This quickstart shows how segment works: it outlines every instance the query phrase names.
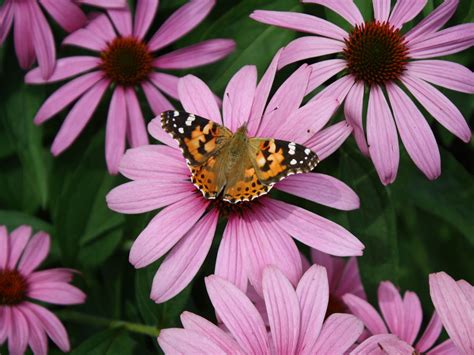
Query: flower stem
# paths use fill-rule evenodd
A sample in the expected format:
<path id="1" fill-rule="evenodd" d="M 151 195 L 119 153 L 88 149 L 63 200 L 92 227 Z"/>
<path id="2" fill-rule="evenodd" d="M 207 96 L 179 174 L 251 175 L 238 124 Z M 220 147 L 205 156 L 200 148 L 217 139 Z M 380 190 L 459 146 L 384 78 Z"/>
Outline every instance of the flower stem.
<path id="1" fill-rule="evenodd" d="M 60 311 L 56 313 L 61 320 L 65 321 L 69 321 L 79 323 L 90 324 L 109 328 L 113 329 L 116 328 L 120 328 L 125 329 L 129 331 L 155 337 L 159 335 L 160 330 L 156 327 L 135 323 L 120 320 L 116 320 L 104 318 L 73 311 Z"/>

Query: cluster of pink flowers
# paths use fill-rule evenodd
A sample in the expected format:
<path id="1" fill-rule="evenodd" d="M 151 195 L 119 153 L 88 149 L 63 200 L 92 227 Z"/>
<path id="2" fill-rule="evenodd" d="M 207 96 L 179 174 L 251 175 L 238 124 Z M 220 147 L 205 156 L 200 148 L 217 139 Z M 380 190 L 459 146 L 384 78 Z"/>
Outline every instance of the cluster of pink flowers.
<path id="1" fill-rule="evenodd" d="M 163 329 L 157 341 L 165 353 L 385 354 L 474 354 L 474 287 L 464 280 L 456 281 L 444 272 L 429 275 L 430 296 L 435 310 L 423 334 L 419 335 L 423 318 L 422 304 L 415 292 L 407 291 L 403 294 L 389 281 L 381 282 L 378 291 L 379 313 L 369 302 L 363 286 L 356 257 L 363 254 L 364 244 L 345 228 L 306 209 L 287 202 L 278 194 L 238 203 L 206 198 L 196 188 L 181 146 L 164 131 L 159 114 L 175 108 L 171 100 L 177 100 L 190 115 L 185 124 L 190 127 L 198 114 L 234 134 L 242 126 L 250 137 L 269 137 L 286 142 L 292 156 L 297 143 L 323 161 L 338 149 L 352 133 L 362 153 L 370 157 L 383 185 L 395 181 L 399 162 L 398 134 L 415 165 L 431 180 L 441 174 L 440 152 L 430 127 L 408 92 L 443 126 L 466 143 L 471 140 L 471 131 L 459 110 L 435 85 L 465 93 L 474 93 L 474 73 L 462 65 L 443 60 L 430 59 L 461 51 L 474 45 L 474 23 L 442 29 L 458 7 L 458 0 L 446 0 L 405 34 L 401 27 L 418 16 L 427 1 L 398 0 L 392 10 L 390 0 L 373 0 L 374 20 L 365 20 L 352 0 L 306 0 L 302 2 L 322 5 L 342 16 L 353 27 L 349 32 L 321 18 L 301 13 L 256 10 L 249 17 L 264 23 L 311 34 L 297 39 L 278 51 L 259 81 L 255 65 L 246 65 L 232 76 L 220 100 L 202 80 L 192 74 L 179 78 L 162 70 L 187 69 L 219 61 L 236 49 L 233 39 L 211 39 L 166 53 L 159 53 L 199 25 L 214 7 L 216 0 L 190 0 L 165 20 L 152 36 L 146 37 L 158 11 L 159 0 L 138 0 L 133 12 L 125 0 L 21 0 L 6 0 L 0 8 L 0 45 L 4 42 L 13 26 L 14 45 L 20 66 L 26 70 L 36 61 L 39 65 L 25 75 L 26 84 L 45 84 L 70 79 L 46 100 L 33 119 L 39 125 L 73 104 L 52 144 L 51 151 L 56 156 L 71 146 L 86 126 L 110 87 L 112 94 L 107 116 L 105 154 L 108 171 L 133 180 L 114 188 L 105 198 L 110 209 L 120 213 L 136 214 L 159 210 L 131 246 L 129 262 L 140 269 L 164 257 L 154 277 L 150 298 L 161 304 L 181 292 L 195 277 L 211 249 L 219 220 L 225 220 L 225 228 L 218 249 L 214 273 L 204 281 L 218 320 L 218 325 L 187 311 L 180 316 L 184 329 Z M 34 300 L 63 306 L 84 303 L 86 294 L 70 284 L 76 271 L 62 268 L 35 271 L 50 251 L 50 237 L 42 231 L 32 235 L 31 227 L 21 226 L 8 234 L 5 227 L 0 227 L 0 346 L 8 339 L 8 348 L 11 354 L 23 354 L 29 346 L 35 354 L 47 354 L 48 336 L 63 352 L 71 349 L 63 323 L 49 310 L 30 301 Z M 270 185 L 277 191 L 346 212 L 360 207 L 358 194 L 340 180 L 325 174 L 311 172 L 289 176 Z M 40 6 L 68 33 L 62 44 L 79 47 L 97 53 L 57 59 L 54 37 Z M 275 90 L 273 86 L 278 70 L 294 62 L 337 53 L 342 57 L 302 65 Z M 155 117 L 147 125 L 138 96 L 143 93 Z M 340 77 L 306 102 L 305 97 L 331 78 L 342 73 Z M 345 121 L 329 124 L 334 112 L 343 104 Z M 300 253 L 295 240 L 311 248 L 311 263 Z M 81 3 L 101 7 L 105 12 L 84 14 Z M 444 326 L 450 338 L 435 346 Z M 366 118 L 363 111 L 365 90 L 369 88 Z M 149 145 L 148 134 L 163 144 Z"/>

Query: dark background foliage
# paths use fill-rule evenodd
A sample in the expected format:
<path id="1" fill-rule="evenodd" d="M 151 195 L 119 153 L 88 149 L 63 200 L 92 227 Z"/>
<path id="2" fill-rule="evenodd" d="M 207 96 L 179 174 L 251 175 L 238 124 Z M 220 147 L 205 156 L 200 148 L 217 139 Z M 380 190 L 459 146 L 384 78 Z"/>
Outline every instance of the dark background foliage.
<path id="1" fill-rule="evenodd" d="M 60 84 L 33 87 L 23 84 L 24 73 L 17 66 L 11 36 L 0 51 L 0 222 L 11 229 L 24 223 L 50 233 L 53 240 L 52 251 L 44 267 L 65 266 L 77 268 L 82 273 L 75 281 L 88 295 L 87 303 L 81 306 L 54 309 L 66 323 L 75 353 L 144 353 L 158 351 L 155 338 L 133 332 L 141 324 L 162 328 L 179 325 L 179 315 L 185 308 L 209 318 L 214 317 L 203 283 L 203 277 L 212 273 L 219 237 L 215 240 L 210 255 L 193 283 L 174 299 L 159 306 L 149 300 L 150 283 L 159 262 L 137 271 L 127 261 L 131 243 L 153 215 L 122 216 L 107 209 L 104 198 L 107 192 L 126 179 L 108 176 L 104 160 L 104 131 L 108 100 L 106 96 L 83 134 L 66 153 L 57 158 L 50 156 L 49 147 L 65 116 L 64 112 L 39 128 L 32 123 L 33 117 L 42 103 Z M 473 283 L 472 257 L 474 253 L 474 145 L 462 143 L 447 132 L 425 112 L 440 146 L 442 158 L 442 176 L 431 183 L 416 168 L 403 150 L 397 180 L 392 186 L 385 187 L 380 183 L 371 163 L 358 152 L 351 136 L 341 149 L 322 163 L 318 169 L 343 180 L 360 195 L 361 209 L 350 212 L 341 212 L 306 202 L 305 207 L 342 224 L 362 240 L 366 247 L 365 254 L 359 260 L 363 280 L 370 299 L 374 302 L 378 283 L 382 280 L 391 280 L 403 290 L 409 289 L 418 292 L 427 313 L 433 310 L 429 298 L 427 277 L 430 272 L 445 270 L 456 278 L 463 278 Z M 233 38 L 237 43 L 237 51 L 219 63 L 190 71 L 204 79 L 217 94 L 221 95 L 229 78 L 244 64 L 256 64 L 261 75 L 277 50 L 299 35 L 291 31 L 279 29 L 254 22 L 247 17 L 255 9 L 289 10 L 316 14 L 347 27 L 341 18 L 319 6 L 303 5 L 295 0 L 220 0 L 209 17 L 194 31 L 173 46 L 177 48 L 200 40 L 221 37 Z M 471 96 L 441 89 L 461 111 L 473 127 L 474 101 Z M 474 4 L 469 0 L 461 0 L 460 6 L 448 25 L 470 22 L 474 20 Z M 151 34 L 169 14 L 187 1 L 183 0 L 161 0 L 159 13 L 151 29 Z M 447 58 L 474 68 L 474 50 L 469 50 Z M 370 0 L 356 1 L 367 19 L 371 14 Z M 58 58 L 82 52 L 78 50 L 58 47 Z M 431 0 L 416 21 L 442 2 Z M 277 81 L 282 82 L 297 65 L 279 72 Z M 57 44 L 66 34 L 53 24 Z M 152 115 L 144 101 L 145 117 L 151 119 Z M 339 111 L 334 118 L 335 123 L 344 117 Z"/>

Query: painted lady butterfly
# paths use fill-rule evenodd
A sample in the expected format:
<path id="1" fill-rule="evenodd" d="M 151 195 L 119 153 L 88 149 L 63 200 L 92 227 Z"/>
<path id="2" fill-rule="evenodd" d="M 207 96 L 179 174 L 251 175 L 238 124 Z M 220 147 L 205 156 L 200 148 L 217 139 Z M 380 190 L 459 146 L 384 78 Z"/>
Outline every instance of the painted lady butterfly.
<path id="1" fill-rule="evenodd" d="M 310 172 L 319 162 L 317 155 L 308 148 L 292 142 L 267 138 L 251 138 L 247 136 L 247 129 L 245 125 L 233 133 L 225 127 L 207 119 L 187 112 L 167 111 L 161 114 L 161 123 L 164 130 L 170 134 L 178 142 L 192 174 L 191 180 L 207 199 L 215 199 L 221 196 L 223 200 L 232 203 L 252 200 L 269 192 L 275 183 L 292 174 Z"/>

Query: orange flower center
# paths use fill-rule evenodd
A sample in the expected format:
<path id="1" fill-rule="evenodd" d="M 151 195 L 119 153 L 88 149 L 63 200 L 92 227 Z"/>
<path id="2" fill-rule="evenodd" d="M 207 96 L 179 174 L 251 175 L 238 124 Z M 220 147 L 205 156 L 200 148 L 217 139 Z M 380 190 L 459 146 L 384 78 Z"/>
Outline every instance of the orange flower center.
<path id="1" fill-rule="evenodd" d="M 346 46 L 343 53 L 348 65 L 349 72 L 354 75 L 357 80 L 361 80 L 370 85 L 376 84 L 379 85 L 396 80 L 400 77 L 405 69 L 407 61 L 407 48 L 405 40 L 400 31 L 386 22 L 375 21 L 356 26 L 345 41 Z"/>
<path id="2" fill-rule="evenodd" d="M 26 298 L 27 288 L 27 283 L 25 279 L 18 271 L 14 270 L 9 270 L 5 269 L 0 271 L 0 305 L 14 305 L 22 302 Z"/>
<path id="3" fill-rule="evenodd" d="M 146 44 L 136 38 L 130 37 L 118 37 L 111 42 L 106 50 L 101 52 L 102 68 L 108 77 L 117 84 L 124 86 L 134 86 L 145 80 L 152 70 L 152 66 L 153 58 Z"/>

